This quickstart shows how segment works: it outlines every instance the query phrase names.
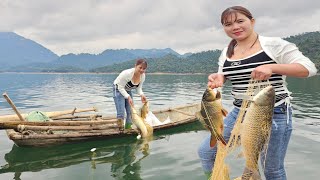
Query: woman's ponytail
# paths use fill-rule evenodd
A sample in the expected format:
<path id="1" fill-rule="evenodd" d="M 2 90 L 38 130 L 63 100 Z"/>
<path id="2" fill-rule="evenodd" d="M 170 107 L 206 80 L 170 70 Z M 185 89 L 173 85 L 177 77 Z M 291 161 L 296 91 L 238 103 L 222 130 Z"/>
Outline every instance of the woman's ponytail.
<path id="1" fill-rule="evenodd" d="M 234 47 L 236 46 L 237 42 L 235 39 L 232 39 L 229 44 L 228 46 L 227 53 L 227 57 L 230 58 L 231 58 L 234 53 Z"/>

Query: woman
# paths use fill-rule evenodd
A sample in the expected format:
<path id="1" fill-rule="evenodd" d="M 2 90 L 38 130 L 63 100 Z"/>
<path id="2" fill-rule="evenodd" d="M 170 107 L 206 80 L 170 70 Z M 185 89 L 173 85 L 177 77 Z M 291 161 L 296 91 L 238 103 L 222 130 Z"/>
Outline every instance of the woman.
<path id="1" fill-rule="evenodd" d="M 286 175 L 284 165 L 284 160 L 292 130 L 292 110 L 290 104 L 290 93 L 287 88 L 285 80 L 285 76 L 300 77 L 309 77 L 315 75 L 317 71 L 314 64 L 306 57 L 301 53 L 295 45 L 279 38 L 259 36 L 254 30 L 255 20 L 252 15 L 246 8 L 239 6 L 233 6 L 225 10 L 221 16 L 221 20 L 225 33 L 232 39 L 228 46 L 223 50 L 219 59 L 219 71 L 208 76 L 208 86 L 212 88 L 222 87 L 226 80 L 232 81 L 232 94 L 234 98 L 234 108 L 227 116 L 224 121 L 224 139 L 229 140 L 231 132 L 235 123 L 242 101 L 241 97 L 246 94 L 248 84 L 250 79 L 261 80 L 267 84 L 267 80 L 274 86 L 276 93 L 276 97 L 271 135 L 267 151 L 273 153 L 267 153 L 265 161 L 264 173 L 267 180 L 286 180 Z M 202 143 L 198 151 L 202 164 L 204 170 L 207 175 L 210 175 L 215 159 L 216 151 L 216 147 L 210 148 L 209 144 L 210 140 L 209 135 Z"/>
<path id="2" fill-rule="evenodd" d="M 131 117 L 130 105 L 133 105 L 132 94 L 131 90 L 133 89 L 137 89 L 137 93 L 140 95 L 142 103 L 146 103 L 146 97 L 143 93 L 142 88 L 143 83 L 145 80 L 145 72 L 147 67 L 147 63 L 146 60 L 142 59 L 137 59 L 136 63 L 134 68 L 123 70 L 115 80 L 113 84 L 113 97 L 115 102 L 117 114 L 117 119 L 121 121 L 121 125 L 123 125 L 124 121 L 125 113 L 126 110 L 126 116 L 125 129 L 130 129 L 132 124 Z"/>

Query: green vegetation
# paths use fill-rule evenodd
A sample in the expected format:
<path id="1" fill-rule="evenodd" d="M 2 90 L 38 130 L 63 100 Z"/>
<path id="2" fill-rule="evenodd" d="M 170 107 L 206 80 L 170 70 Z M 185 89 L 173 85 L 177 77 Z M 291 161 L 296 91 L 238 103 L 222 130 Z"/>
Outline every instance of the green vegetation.
<path id="1" fill-rule="evenodd" d="M 215 72 L 217 69 L 217 60 L 220 55 L 221 51 L 216 49 L 215 51 L 208 51 L 197 53 L 191 55 L 186 58 L 181 58 L 171 54 L 160 58 L 151 58 L 147 59 L 148 63 L 148 72 L 155 73 L 153 72 L 170 73 L 204 73 Z M 116 72 L 120 72 L 125 69 L 134 67 L 135 60 L 131 60 L 126 62 L 98 68 L 91 70 L 91 72 L 109 72 L 107 73 Z"/>
<path id="2" fill-rule="evenodd" d="M 221 52 L 220 50 L 211 50 L 193 54 L 185 58 L 179 57 L 175 55 L 170 54 L 160 58 L 148 58 L 148 72 L 155 73 L 153 72 L 170 73 L 207 73 L 216 72 L 218 67 L 217 63 Z M 303 54 L 311 59 L 316 65 L 319 70 L 320 68 L 320 32 L 310 32 L 284 38 L 290 42 L 295 43 Z M 90 70 L 90 72 L 107 73 L 121 72 L 122 70 L 134 67 L 135 60 L 128 61 L 111 65 Z"/>

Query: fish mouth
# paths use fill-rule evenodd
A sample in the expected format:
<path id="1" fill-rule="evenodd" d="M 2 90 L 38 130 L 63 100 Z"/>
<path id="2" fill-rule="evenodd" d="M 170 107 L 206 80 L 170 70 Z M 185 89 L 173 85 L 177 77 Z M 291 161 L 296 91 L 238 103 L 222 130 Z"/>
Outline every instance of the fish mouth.
<path id="1" fill-rule="evenodd" d="M 221 98 L 221 94 L 220 91 L 217 90 L 216 92 L 212 89 L 208 87 L 204 93 L 202 99 L 203 101 L 207 101 L 209 102 L 214 101 Z"/>

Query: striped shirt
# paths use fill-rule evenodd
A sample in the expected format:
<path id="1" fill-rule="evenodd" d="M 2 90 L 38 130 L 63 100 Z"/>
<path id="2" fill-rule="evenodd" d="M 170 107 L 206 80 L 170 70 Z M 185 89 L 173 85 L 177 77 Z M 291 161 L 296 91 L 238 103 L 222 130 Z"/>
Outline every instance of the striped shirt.
<path id="1" fill-rule="evenodd" d="M 261 50 L 255 54 L 243 59 L 235 60 L 231 60 L 227 58 L 223 66 L 222 71 L 226 79 L 230 80 L 232 84 L 232 89 L 231 93 L 234 97 L 234 101 L 233 104 L 237 107 L 241 107 L 242 102 L 242 98 L 245 97 L 249 84 L 251 77 L 251 73 L 253 69 L 261 65 L 270 64 L 276 64 L 276 62 L 269 57 L 263 50 Z M 274 74 L 269 78 L 269 82 L 274 88 L 276 93 L 275 106 L 282 104 L 289 95 L 289 92 L 286 87 L 285 82 L 285 76 L 278 74 Z M 266 81 L 262 81 L 262 84 L 266 84 L 269 83 L 265 80 Z"/>
<path id="2" fill-rule="evenodd" d="M 136 85 L 132 83 L 134 82 L 130 81 L 126 83 L 128 84 L 125 85 L 125 90 L 127 91 L 131 91 L 132 89 L 136 89 L 139 85 L 141 83 L 139 83 Z"/>

